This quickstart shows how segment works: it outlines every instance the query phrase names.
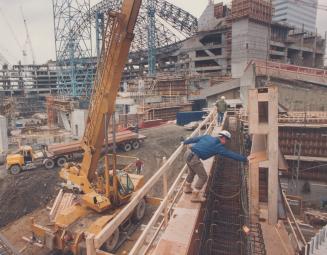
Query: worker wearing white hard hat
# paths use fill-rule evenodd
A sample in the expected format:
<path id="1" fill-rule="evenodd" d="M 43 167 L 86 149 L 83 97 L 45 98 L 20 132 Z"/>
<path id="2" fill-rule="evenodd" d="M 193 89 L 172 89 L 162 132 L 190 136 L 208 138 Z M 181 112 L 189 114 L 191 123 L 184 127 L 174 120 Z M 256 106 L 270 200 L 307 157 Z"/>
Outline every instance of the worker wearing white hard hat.
<path id="1" fill-rule="evenodd" d="M 226 149 L 224 145 L 232 138 L 231 134 L 228 130 L 223 130 L 219 132 L 218 137 L 207 135 L 190 138 L 184 141 L 183 144 L 186 145 L 192 144 L 192 146 L 185 151 L 184 157 L 189 169 L 188 174 L 184 188 L 184 193 L 192 193 L 191 202 L 202 202 L 206 199 L 199 194 L 203 186 L 206 182 L 208 177 L 201 160 L 205 160 L 213 156 L 218 155 L 233 159 L 239 161 L 247 162 L 247 158 L 244 156 Z M 194 179 L 195 175 L 197 175 L 198 179 L 194 186 L 194 191 L 191 186 Z"/>

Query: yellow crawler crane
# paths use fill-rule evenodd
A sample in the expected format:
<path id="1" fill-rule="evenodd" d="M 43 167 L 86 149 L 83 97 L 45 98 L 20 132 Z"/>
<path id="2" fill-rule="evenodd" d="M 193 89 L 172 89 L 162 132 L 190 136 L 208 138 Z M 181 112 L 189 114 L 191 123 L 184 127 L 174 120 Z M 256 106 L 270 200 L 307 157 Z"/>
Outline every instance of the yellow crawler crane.
<path id="1" fill-rule="evenodd" d="M 82 141 L 82 146 L 84 150 L 84 156 L 81 164 L 67 163 L 60 172 L 60 176 L 67 181 L 67 186 L 75 192 L 60 191 L 50 212 L 49 218 L 45 221 L 38 219 L 39 223 L 32 219 L 32 240 L 40 245 L 45 246 L 52 250 L 57 249 L 69 254 L 87 254 L 86 242 L 87 236 L 99 233 L 119 212 L 124 204 L 128 203 L 133 193 L 144 185 L 144 178 L 140 175 L 133 175 L 115 169 L 115 156 L 113 160 L 113 169 L 109 170 L 109 156 L 105 155 L 105 168 L 103 177 L 98 173 L 97 169 L 102 147 L 108 128 L 109 119 L 113 114 L 115 106 L 115 101 L 118 91 L 123 70 L 128 57 L 130 46 L 134 35 L 133 32 L 142 0 L 123 0 L 121 12 L 109 13 L 109 20 L 105 31 L 110 35 L 103 42 L 102 54 L 99 60 L 96 78 L 93 90 L 85 132 Z M 111 252 L 115 251 L 142 218 L 145 212 L 145 200 L 143 199 L 136 207 L 133 213 L 127 217 L 124 223 L 116 229 L 113 235 L 104 244 L 104 250 Z"/>

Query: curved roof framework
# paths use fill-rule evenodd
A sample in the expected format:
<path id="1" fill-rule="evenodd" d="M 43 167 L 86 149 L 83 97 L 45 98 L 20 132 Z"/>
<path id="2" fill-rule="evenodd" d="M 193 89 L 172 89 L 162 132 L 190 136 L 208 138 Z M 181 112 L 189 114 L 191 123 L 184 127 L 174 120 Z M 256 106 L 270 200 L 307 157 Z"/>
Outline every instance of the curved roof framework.
<path id="1" fill-rule="evenodd" d="M 164 47 L 184 39 L 192 35 L 197 29 L 197 18 L 184 10 L 164 0 L 154 0 L 156 8 L 156 32 L 157 36 L 156 40 L 158 48 Z M 146 50 L 147 46 L 147 31 L 148 27 L 147 12 L 147 1 L 143 1 L 135 29 L 135 35 L 132 47 L 132 51 Z M 89 17 L 85 17 L 79 25 L 81 27 L 86 27 L 82 24 L 90 19 L 94 23 L 97 13 L 105 13 L 109 11 L 115 11 L 119 10 L 121 4 L 121 0 L 104 0 L 91 8 L 89 15 Z"/>
<path id="2" fill-rule="evenodd" d="M 122 0 L 103 0 L 89 9 L 89 0 L 54 0 L 53 6 L 54 10 L 56 48 L 57 63 L 59 67 L 58 86 L 63 88 L 62 93 L 73 96 L 77 96 L 83 94 L 87 94 L 92 83 L 94 75 L 94 65 L 90 59 L 95 56 L 94 41 L 98 42 L 102 35 L 103 30 L 99 29 L 99 25 L 105 28 L 107 13 L 111 11 L 119 11 Z M 194 16 L 182 9 L 164 0 L 154 0 L 156 8 L 155 18 L 156 34 L 156 48 L 162 48 L 167 47 L 181 41 L 190 36 L 197 30 L 197 20 Z M 148 47 L 148 31 L 147 0 L 144 0 L 139 15 L 136 26 L 134 31 L 135 35 L 132 45 L 131 50 L 134 54 L 138 52 L 145 52 Z M 82 73 L 87 74 L 83 79 L 76 77 Z M 67 9 L 74 7 L 74 9 L 70 10 Z M 75 12 L 75 16 L 70 14 Z M 103 20 L 99 22 L 99 17 Z M 79 71 L 86 68 L 87 70 Z M 75 2 L 75 7 L 72 3 Z"/>

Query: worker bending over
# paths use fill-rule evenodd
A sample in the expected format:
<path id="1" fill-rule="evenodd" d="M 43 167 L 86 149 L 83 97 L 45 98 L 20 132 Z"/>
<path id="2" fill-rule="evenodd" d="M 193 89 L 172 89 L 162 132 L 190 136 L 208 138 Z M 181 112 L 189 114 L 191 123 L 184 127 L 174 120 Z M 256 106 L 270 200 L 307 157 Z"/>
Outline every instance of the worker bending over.
<path id="1" fill-rule="evenodd" d="M 201 160 L 205 160 L 213 156 L 218 155 L 233 159 L 239 161 L 248 162 L 246 157 L 226 149 L 224 145 L 226 144 L 227 140 L 231 140 L 231 135 L 228 131 L 224 130 L 218 133 L 218 137 L 214 137 L 210 135 L 207 135 L 190 138 L 184 141 L 183 144 L 185 145 L 194 144 L 187 149 L 184 155 L 184 158 L 189 169 L 184 189 L 184 193 L 192 193 L 191 202 L 204 202 L 205 198 L 199 194 L 202 188 L 207 181 L 208 177 Z M 194 179 L 195 175 L 198 175 L 198 179 L 195 185 L 194 191 L 191 186 Z"/>

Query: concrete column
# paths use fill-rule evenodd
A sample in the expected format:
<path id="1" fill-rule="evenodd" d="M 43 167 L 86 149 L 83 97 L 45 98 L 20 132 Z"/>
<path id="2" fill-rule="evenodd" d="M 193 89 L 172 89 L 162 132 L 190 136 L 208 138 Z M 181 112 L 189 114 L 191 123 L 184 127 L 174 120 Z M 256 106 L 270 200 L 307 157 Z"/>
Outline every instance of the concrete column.
<path id="1" fill-rule="evenodd" d="M 8 144 L 7 125 L 7 121 L 6 117 L 0 115 L 0 154 L 5 153 L 8 151 Z"/>
<path id="2" fill-rule="evenodd" d="M 77 138 L 82 138 L 86 125 L 86 121 L 88 114 L 88 110 L 78 109 L 74 109 L 74 110 L 71 115 L 71 131 L 73 136 Z"/>

